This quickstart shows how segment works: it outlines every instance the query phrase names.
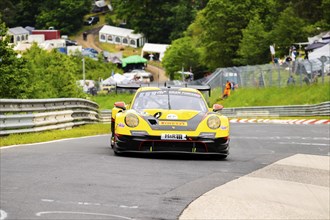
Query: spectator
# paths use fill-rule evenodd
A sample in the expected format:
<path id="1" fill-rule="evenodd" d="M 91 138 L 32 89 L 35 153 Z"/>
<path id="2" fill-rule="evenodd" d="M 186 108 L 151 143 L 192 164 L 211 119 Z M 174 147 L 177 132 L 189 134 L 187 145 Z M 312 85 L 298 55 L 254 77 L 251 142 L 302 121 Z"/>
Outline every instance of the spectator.
<path id="1" fill-rule="evenodd" d="M 305 50 L 305 55 L 304 59 L 308 59 L 306 60 L 310 59 L 308 57 L 308 52 L 309 51 Z"/>
<path id="2" fill-rule="evenodd" d="M 234 89 L 238 88 L 238 84 L 237 84 L 234 82 L 232 82 L 231 85 L 231 90 L 236 90 Z"/>
<path id="3" fill-rule="evenodd" d="M 227 80 L 225 87 L 224 92 L 221 99 L 223 100 L 224 99 L 230 96 L 231 86 L 231 84 L 229 80 Z"/>

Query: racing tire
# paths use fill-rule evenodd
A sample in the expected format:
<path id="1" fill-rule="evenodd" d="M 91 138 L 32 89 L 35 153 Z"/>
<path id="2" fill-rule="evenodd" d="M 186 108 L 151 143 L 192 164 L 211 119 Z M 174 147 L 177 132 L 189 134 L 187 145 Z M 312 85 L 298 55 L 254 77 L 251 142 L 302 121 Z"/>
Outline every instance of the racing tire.
<path id="1" fill-rule="evenodd" d="M 220 160 L 225 160 L 226 159 L 228 155 L 219 155 L 216 157 Z"/>

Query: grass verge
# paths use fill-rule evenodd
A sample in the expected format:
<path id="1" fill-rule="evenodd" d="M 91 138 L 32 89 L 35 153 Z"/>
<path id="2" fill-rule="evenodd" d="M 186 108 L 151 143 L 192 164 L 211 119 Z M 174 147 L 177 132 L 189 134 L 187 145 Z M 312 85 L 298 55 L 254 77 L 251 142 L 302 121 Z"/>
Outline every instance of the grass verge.
<path id="1" fill-rule="evenodd" d="M 222 91 L 218 90 L 215 92 L 213 94 L 211 102 L 215 102 L 221 104 L 226 107 L 237 107 L 260 106 L 269 106 L 290 105 L 294 105 L 317 104 L 322 103 L 330 100 L 330 83 L 326 83 L 306 86 L 308 85 L 300 86 L 292 86 L 281 88 L 276 87 L 262 88 L 240 88 L 232 92 L 228 99 L 222 100 L 220 98 Z"/>
<path id="2" fill-rule="evenodd" d="M 18 134 L 13 134 L 3 137 L 2 135 L 0 138 L 0 147 L 14 145 L 44 142 L 48 141 L 64 139 L 69 138 L 74 138 L 88 136 L 106 134 L 110 134 L 110 124 L 92 124 L 90 125 L 85 125 L 81 126 L 68 130 L 57 130 L 34 133 Z"/>

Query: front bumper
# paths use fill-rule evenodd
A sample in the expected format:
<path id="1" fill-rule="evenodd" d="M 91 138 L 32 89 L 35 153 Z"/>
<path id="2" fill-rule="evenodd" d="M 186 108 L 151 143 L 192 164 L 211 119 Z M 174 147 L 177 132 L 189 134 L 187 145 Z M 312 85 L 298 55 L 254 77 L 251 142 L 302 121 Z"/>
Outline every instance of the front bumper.
<path id="1" fill-rule="evenodd" d="M 159 136 L 135 136 L 121 135 L 115 134 L 115 140 L 114 149 L 116 153 L 128 152 L 149 153 L 182 153 L 205 154 L 216 154 L 226 156 L 229 154 L 229 146 L 230 138 L 218 138 L 210 139 L 212 138 L 191 137 L 187 140 L 161 140 Z"/>

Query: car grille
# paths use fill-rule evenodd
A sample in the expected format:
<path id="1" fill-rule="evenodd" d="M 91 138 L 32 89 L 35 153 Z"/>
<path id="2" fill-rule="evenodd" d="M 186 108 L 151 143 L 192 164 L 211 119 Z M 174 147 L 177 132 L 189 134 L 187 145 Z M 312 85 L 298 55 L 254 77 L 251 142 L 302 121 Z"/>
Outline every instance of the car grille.
<path id="1" fill-rule="evenodd" d="M 198 142 L 188 141 L 190 142 L 182 141 L 145 141 L 141 143 L 139 150 L 142 151 L 165 152 L 163 151 L 174 152 L 207 152 L 207 147 L 204 143 Z"/>

